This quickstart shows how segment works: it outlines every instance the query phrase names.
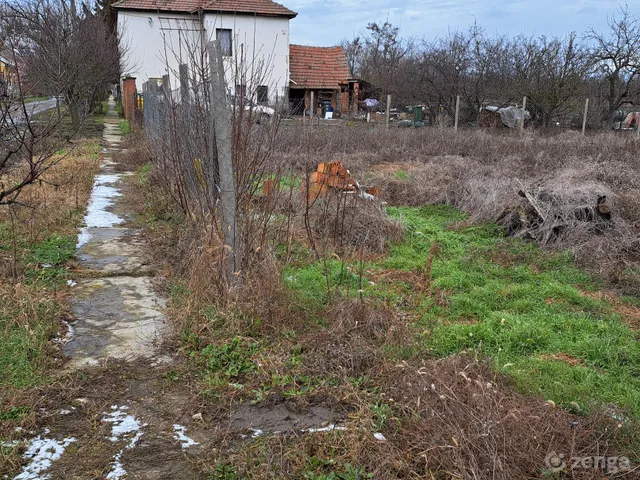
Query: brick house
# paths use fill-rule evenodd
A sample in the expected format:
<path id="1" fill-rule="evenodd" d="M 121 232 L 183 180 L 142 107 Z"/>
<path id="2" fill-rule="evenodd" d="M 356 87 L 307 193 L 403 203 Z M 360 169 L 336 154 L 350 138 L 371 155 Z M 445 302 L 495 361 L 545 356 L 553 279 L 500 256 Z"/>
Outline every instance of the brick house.
<path id="1" fill-rule="evenodd" d="M 322 47 L 295 45 L 290 45 L 290 65 L 289 98 L 291 113 L 298 114 L 310 109 L 311 93 L 314 92 L 314 109 L 319 107 L 324 102 L 330 101 L 334 110 L 344 114 L 357 113 L 359 96 L 359 82 L 351 77 L 345 54 L 342 47 Z"/>

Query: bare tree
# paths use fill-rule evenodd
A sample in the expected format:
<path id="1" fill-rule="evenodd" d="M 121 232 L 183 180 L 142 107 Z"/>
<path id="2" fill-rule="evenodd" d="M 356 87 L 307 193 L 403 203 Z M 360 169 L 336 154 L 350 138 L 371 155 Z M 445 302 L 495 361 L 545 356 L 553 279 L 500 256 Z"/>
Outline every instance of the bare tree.
<path id="1" fill-rule="evenodd" d="M 556 116 L 572 111 L 575 107 L 570 100 L 584 96 L 585 86 L 591 63 L 586 50 L 580 46 L 576 39 L 576 34 L 572 33 L 565 39 L 541 37 L 537 39 L 521 37 L 517 38 L 511 45 L 509 58 L 513 60 L 513 93 L 518 97 L 527 96 L 528 108 L 534 115 L 538 124 L 548 127 Z"/>
<path id="2" fill-rule="evenodd" d="M 18 52 L 22 39 L 22 25 L 9 15 L 1 15 L 0 20 L 0 42 L 16 69 L 17 91 L 5 96 L 0 97 L 0 206 L 18 203 L 21 191 L 27 186 L 41 179 L 42 175 L 61 159 L 53 160 L 54 154 L 65 142 L 52 134 L 57 126 L 57 121 L 50 116 L 34 121 L 32 113 L 34 105 L 26 103 L 23 77 Z"/>
<path id="3" fill-rule="evenodd" d="M 18 52 L 24 67 L 24 83 L 35 93 L 63 97 L 70 114 L 74 128 L 78 127 L 84 115 L 91 111 L 96 102 L 104 97 L 109 84 L 118 82 L 120 70 L 120 55 L 118 38 L 101 17 L 93 14 L 85 7 L 82 13 L 77 12 L 74 3 L 69 3 L 64 0 L 34 0 L 29 2 L 10 4 L 7 9 L 14 21 L 22 26 L 22 41 Z"/>
<path id="4" fill-rule="evenodd" d="M 397 77 L 402 61 L 413 50 L 413 42 L 401 39 L 398 28 L 387 22 L 381 25 L 373 21 L 367 25 L 368 34 L 363 38 L 357 37 L 350 41 L 343 41 L 342 46 L 346 53 L 348 62 L 354 75 L 358 76 L 377 87 L 384 94 L 396 92 Z"/>
<path id="5" fill-rule="evenodd" d="M 592 29 L 584 37 L 593 44 L 591 54 L 595 62 L 595 72 L 602 75 L 606 86 L 606 109 L 603 113 L 603 120 L 611 122 L 614 112 L 626 101 L 640 93 L 640 85 L 638 81 L 640 74 L 640 18 L 631 14 L 627 6 L 621 9 L 619 17 L 613 17 L 608 21 L 609 30 L 605 35 Z"/>

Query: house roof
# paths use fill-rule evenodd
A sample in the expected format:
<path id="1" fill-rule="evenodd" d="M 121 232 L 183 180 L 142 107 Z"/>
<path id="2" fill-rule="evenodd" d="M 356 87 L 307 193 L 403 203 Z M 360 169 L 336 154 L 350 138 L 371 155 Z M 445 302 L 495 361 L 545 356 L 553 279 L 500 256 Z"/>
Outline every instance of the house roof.
<path id="1" fill-rule="evenodd" d="M 257 15 L 266 16 L 280 16 L 290 18 L 294 18 L 298 14 L 284 6 L 271 0 L 121 0 L 112 5 L 116 8 L 122 10 L 146 10 L 181 13 L 194 13 L 201 9 L 206 12 L 216 12 Z"/>
<path id="2" fill-rule="evenodd" d="M 293 84 L 290 88 L 302 88 L 337 89 L 340 85 L 349 83 L 350 73 L 346 58 L 342 47 L 319 47 L 296 45 L 290 45 L 290 79 Z"/>

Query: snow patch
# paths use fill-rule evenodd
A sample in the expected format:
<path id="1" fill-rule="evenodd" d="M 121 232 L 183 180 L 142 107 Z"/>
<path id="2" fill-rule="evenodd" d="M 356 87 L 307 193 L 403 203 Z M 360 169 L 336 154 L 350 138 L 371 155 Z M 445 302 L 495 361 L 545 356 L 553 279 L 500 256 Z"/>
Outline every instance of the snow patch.
<path id="1" fill-rule="evenodd" d="M 133 416 L 126 413 L 128 407 L 124 406 L 118 407 L 116 404 L 111 407 L 111 413 L 103 412 L 104 418 L 103 416 L 102 421 L 113 424 L 110 440 L 116 442 L 123 438 L 129 441 L 126 448 L 132 448 L 135 446 L 142 435 L 142 427 L 147 425 L 140 422 Z"/>
<path id="2" fill-rule="evenodd" d="M 115 455 L 113 463 L 111 461 L 112 468 L 110 472 L 106 476 L 107 480 L 119 480 L 124 477 L 127 473 L 123 466 L 121 462 L 121 457 L 123 453 L 123 450 L 121 450 Z"/>
<path id="3" fill-rule="evenodd" d="M 123 196 L 117 187 L 112 186 L 120 180 L 121 175 L 111 174 L 102 174 L 96 176 L 87 211 L 84 220 L 85 226 L 81 229 L 76 247 L 79 249 L 89 241 L 91 237 L 88 229 L 95 228 L 108 228 L 123 223 L 124 219 L 106 209 L 114 204 L 113 198 Z"/>
<path id="4" fill-rule="evenodd" d="M 125 449 L 130 449 L 134 448 L 143 434 L 142 427 L 148 425 L 142 423 L 133 416 L 127 413 L 128 406 L 111 405 L 111 412 L 103 412 L 102 422 L 112 423 L 111 437 L 108 437 L 113 443 L 123 439 L 128 441 L 124 448 L 117 453 L 111 463 L 112 467 L 106 478 L 109 480 L 118 480 L 124 477 L 127 473 L 123 466 L 121 458 Z"/>
<path id="5" fill-rule="evenodd" d="M 173 424 L 174 433 L 173 438 L 181 442 L 181 448 L 185 449 L 195 445 L 199 445 L 200 444 L 189 437 L 185 434 L 185 427 L 178 424 Z"/>
<path id="6" fill-rule="evenodd" d="M 50 476 L 42 473 L 51 467 L 52 463 L 60 458 L 66 449 L 71 443 L 76 442 L 76 438 L 70 437 L 59 441 L 39 435 L 31 440 L 27 449 L 23 456 L 24 459 L 29 459 L 30 461 L 23 469 L 21 473 L 14 478 L 14 480 L 44 480 L 50 478 Z M 44 435 L 48 434 L 49 430 L 45 429 Z"/>
<path id="7" fill-rule="evenodd" d="M 303 429 L 302 432 L 308 433 L 325 432 L 337 430 L 347 430 L 347 428 L 342 426 L 337 426 L 333 424 L 320 428 L 315 428 Z"/>
<path id="8" fill-rule="evenodd" d="M 62 322 L 63 322 L 66 327 L 66 332 L 64 336 L 62 337 L 56 337 L 52 340 L 56 343 L 61 344 L 63 345 L 67 343 L 74 337 L 75 331 L 72 325 L 68 322 L 63 320 Z"/>

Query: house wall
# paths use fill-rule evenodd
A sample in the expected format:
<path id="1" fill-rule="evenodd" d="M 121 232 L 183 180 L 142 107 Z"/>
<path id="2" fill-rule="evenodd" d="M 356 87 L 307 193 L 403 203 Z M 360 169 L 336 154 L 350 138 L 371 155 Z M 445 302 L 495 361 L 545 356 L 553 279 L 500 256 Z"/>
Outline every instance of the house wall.
<path id="1" fill-rule="evenodd" d="M 224 15 L 204 14 L 204 31 L 198 15 L 175 14 L 119 10 L 118 15 L 118 30 L 122 33 L 128 49 L 126 74 L 136 77 L 138 91 L 142 91 L 142 84 L 152 78 L 159 78 L 168 74 L 172 91 L 180 88 L 178 66 L 182 62 L 190 65 L 204 42 L 216 39 L 216 28 L 232 29 L 233 33 L 233 57 L 225 59 L 227 83 L 232 94 L 237 84 L 245 84 L 248 92 L 253 92 L 258 85 L 269 86 L 270 103 L 285 101 L 289 75 L 289 19 L 282 17 L 265 17 L 246 15 Z"/>
<path id="2" fill-rule="evenodd" d="M 234 33 L 232 46 L 233 50 L 233 57 L 225 59 L 228 85 L 234 90 L 235 85 L 247 85 L 247 92 L 254 92 L 258 85 L 267 85 L 271 103 L 285 103 L 289 76 L 289 19 L 282 17 L 265 17 L 245 15 L 219 15 L 205 14 L 205 27 L 212 40 L 216 38 L 216 28 L 231 29 Z"/>

